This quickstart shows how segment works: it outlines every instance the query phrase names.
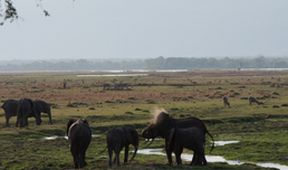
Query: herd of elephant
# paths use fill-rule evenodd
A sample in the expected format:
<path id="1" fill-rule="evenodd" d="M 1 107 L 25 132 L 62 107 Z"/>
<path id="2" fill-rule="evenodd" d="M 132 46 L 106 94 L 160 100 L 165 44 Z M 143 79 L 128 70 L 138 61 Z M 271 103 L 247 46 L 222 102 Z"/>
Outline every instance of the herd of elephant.
<path id="1" fill-rule="evenodd" d="M 4 102 L 2 106 L 1 106 L 5 113 L 6 125 L 6 126 L 10 126 L 9 121 L 9 119 L 13 116 L 17 116 L 16 125 L 16 127 L 23 127 L 28 126 L 28 117 L 35 117 L 36 123 L 39 126 L 42 122 L 41 117 L 41 113 L 47 113 L 49 118 L 49 123 L 52 124 L 51 109 L 51 108 L 50 104 L 42 100 L 32 100 L 28 98 L 24 98 L 17 100 L 13 99 L 9 99 Z"/>
<path id="2" fill-rule="evenodd" d="M 171 117 L 168 113 L 161 111 L 155 117 L 154 122 L 151 123 L 144 129 L 140 135 L 133 126 L 122 126 L 114 128 L 108 131 L 106 135 L 107 148 L 109 159 L 109 167 L 112 167 L 112 162 L 114 162 L 118 167 L 120 164 L 119 156 L 122 149 L 125 148 L 124 155 L 124 163 L 128 162 L 129 145 L 134 145 L 134 153 L 130 160 L 131 161 L 136 155 L 139 145 L 139 138 L 142 137 L 153 141 L 157 137 L 165 138 L 165 149 L 169 165 L 172 165 L 172 153 L 175 154 L 177 166 L 178 165 L 182 164 L 181 157 L 184 147 L 194 151 L 192 162 L 191 160 L 191 165 L 206 165 L 207 163 L 205 156 L 205 137 L 207 133 L 210 136 L 213 142 L 210 152 L 214 149 L 214 140 L 212 135 L 210 134 L 205 125 L 200 119 L 193 117 L 182 119 L 176 119 Z M 66 131 L 70 145 L 70 149 L 73 159 L 75 168 L 81 168 L 86 165 L 85 158 L 85 153 L 92 139 L 92 132 L 86 119 L 70 119 L 67 125 Z M 113 153 L 115 153 L 115 159 L 112 161 Z"/>
<path id="3" fill-rule="evenodd" d="M 120 164 L 119 156 L 122 149 L 125 148 L 124 157 L 124 163 L 128 162 L 129 145 L 134 145 L 134 153 L 130 160 L 133 160 L 137 153 L 139 145 L 139 136 L 152 141 L 157 137 L 165 138 L 165 150 L 169 165 L 172 165 L 172 153 L 175 154 L 177 166 L 178 165 L 182 164 L 181 157 L 184 147 L 194 151 L 192 162 L 191 160 L 191 165 L 206 165 L 207 163 L 205 156 L 205 151 L 204 151 L 206 139 L 206 134 L 210 136 L 213 141 L 210 152 L 214 149 L 214 141 L 213 137 L 209 132 L 203 121 L 195 117 L 180 119 L 172 118 L 169 114 L 164 111 L 160 111 L 155 116 L 152 122 L 139 134 L 133 126 L 123 126 L 111 129 L 106 133 L 106 138 L 109 160 L 109 167 L 112 167 L 112 161 L 113 153 L 115 153 L 114 163 L 116 163 L 118 167 Z M 16 127 L 23 127 L 28 126 L 28 117 L 35 117 L 37 126 L 41 124 L 41 113 L 47 113 L 49 118 L 49 123 L 52 124 L 51 112 L 51 108 L 50 104 L 42 100 L 32 100 L 27 98 L 23 98 L 18 100 L 11 99 L 6 100 L 1 107 L 2 107 L 5 113 L 6 122 L 6 126 L 9 126 L 9 119 L 13 116 L 17 116 Z M 86 164 L 85 159 L 85 155 L 92 138 L 92 132 L 86 119 L 70 119 L 67 124 L 66 134 L 70 143 L 70 150 L 73 157 L 74 167 L 77 168 L 83 168 Z M 223 97 L 224 106 L 231 107 L 227 96 Z M 250 105 L 253 103 L 262 104 L 253 97 L 248 98 Z"/>

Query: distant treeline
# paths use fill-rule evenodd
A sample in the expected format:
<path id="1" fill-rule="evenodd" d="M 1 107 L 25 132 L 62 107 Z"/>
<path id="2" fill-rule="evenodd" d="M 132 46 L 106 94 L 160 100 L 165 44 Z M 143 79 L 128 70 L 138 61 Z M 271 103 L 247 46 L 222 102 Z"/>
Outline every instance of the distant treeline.
<path id="1" fill-rule="evenodd" d="M 227 57 L 223 58 L 199 58 L 177 57 L 157 57 L 157 58 L 138 60 L 133 59 L 127 60 L 91 60 L 87 59 L 71 60 L 55 60 L 50 61 L 46 60 L 36 61 L 17 61 L 17 60 L 2 62 L 0 64 L 0 71 L 22 71 L 45 70 L 69 70 L 73 71 L 82 70 L 118 70 L 141 69 L 146 69 L 150 70 L 161 69 L 189 69 L 223 68 L 230 69 L 247 68 L 288 68 L 288 58 L 284 57 L 274 58 L 265 57 L 245 58 L 231 58 Z"/>

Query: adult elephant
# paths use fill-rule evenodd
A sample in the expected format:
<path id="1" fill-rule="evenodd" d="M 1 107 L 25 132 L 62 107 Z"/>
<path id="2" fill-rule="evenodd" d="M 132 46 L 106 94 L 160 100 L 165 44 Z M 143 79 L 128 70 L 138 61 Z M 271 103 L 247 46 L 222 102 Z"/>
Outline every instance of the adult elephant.
<path id="1" fill-rule="evenodd" d="M 35 117 L 36 123 L 38 125 L 40 125 L 41 121 L 40 119 L 40 115 L 36 113 L 34 113 L 33 108 L 33 101 L 31 99 L 25 98 L 23 98 L 19 100 L 18 103 L 17 117 L 16 126 L 17 128 L 19 125 L 20 129 L 22 127 L 28 126 L 28 117 Z"/>
<path id="2" fill-rule="evenodd" d="M 44 101 L 40 100 L 36 100 L 32 101 L 33 100 L 26 98 L 22 98 L 24 99 L 17 100 L 13 99 L 9 99 L 4 102 L 1 107 L 4 111 L 6 123 L 5 124 L 7 127 L 10 126 L 9 121 L 12 116 L 17 116 L 16 126 L 19 126 L 19 123 L 22 122 L 21 126 L 25 126 L 27 125 L 23 125 L 28 123 L 28 117 L 35 117 L 36 124 L 39 125 L 41 124 L 41 113 L 47 113 L 49 118 L 49 123 L 52 124 L 51 112 L 50 105 Z"/>
<path id="3" fill-rule="evenodd" d="M 128 157 L 129 145 L 131 144 L 135 147 L 133 155 L 130 160 L 131 161 L 132 161 L 136 155 L 138 149 L 139 141 L 139 137 L 138 133 L 135 128 L 134 128 L 130 126 L 122 126 L 124 127 L 119 127 L 111 129 L 107 134 L 106 139 L 108 151 L 109 159 L 109 164 L 110 168 L 112 166 L 112 162 L 113 152 L 114 150 L 115 156 L 115 160 L 118 166 L 120 165 L 119 154 L 120 156 L 120 151 L 125 147 L 124 159 L 124 163 L 127 163 L 128 161 Z"/>
<path id="4" fill-rule="evenodd" d="M 157 137 L 161 137 L 165 139 L 165 149 L 169 165 L 173 163 L 172 162 L 171 150 L 168 149 L 169 135 L 170 131 L 174 128 L 184 128 L 195 127 L 199 128 L 204 135 L 207 134 L 210 136 L 213 142 L 210 152 L 213 150 L 214 146 L 214 140 L 212 135 L 210 134 L 205 125 L 201 120 L 195 117 L 188 118 L 184 119 L 175 119 L 171 117 L 168 113 L 164 112 L 160 112 L 155 115 L 153 122 L 144 129 L 142 133 L 142 136 L 147 139 L 151 139 L 153 140 Z"/>
<path id="5" fill-rule="evenodd" d="M 68 138 L 69 143 L 70 141 L 70 150 L 73 157 L 74 167 L 77 168 L 82 168 L 87 164 L 85 161 L 85 157 L 86 151 L 91 141 L 92 135 L 92 133 L 88 123 L 85 119 L 80 119 L 76 120 L 74 119 L 70 119 L 67 124 L 67 128 L 66 131 Z"/>
<path id="6" fill-rule="evenodd" d="M 9 123 L 10 118 L 13 116 L 17 116 L 18 109 L 19 103 L 18 105 L 18 100 L 10 99 L 6 100 L 2 105 L 1 108 L 4 110 L 5 118 L 6 123 L 5 123 L 7 127 L 10 126 Z"/>
<path id="7" fill-rule="evenodd" d="M 176 159 L 177 165 L 178 165 L 182 164 L 181 155 L 183 151 L 183 147 L 184 148 L 190 149 L 194 151 L 194 153 L 192 161 L 190 165 L 206 165 L 207 163 L 205 156 L 204 146 L 205 144 L 205 137 L 201 129 L 200 129 L 196 127 L 192 127 L 188 128 L 184 128 L 178 129 L 180 128 L 174 128 L 170 131 L 168 144 L 168 148 L 169 152 L 174 152 Z"/>
<path id="8" fill-rule="evenodd" d="M 33 111 L 35 115 L 39 115 L 40 119 L 40 123 L 42 122 L 41 117 L 41 113 L 45 113 L 48 114 L 49 120 L 49 124 L 52 124 L 51 108 L 51 105 L 46 102 L 42 100 L 34 100 L 33 103 Z"/>

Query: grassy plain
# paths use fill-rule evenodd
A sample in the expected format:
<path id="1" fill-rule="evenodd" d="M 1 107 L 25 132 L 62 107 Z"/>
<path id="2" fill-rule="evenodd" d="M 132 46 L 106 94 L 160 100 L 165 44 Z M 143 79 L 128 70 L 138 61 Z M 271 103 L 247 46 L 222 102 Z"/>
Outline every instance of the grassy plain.
<path id="1" fill-rule="evenodd" d="M 61 137 L 55 140 L 43 140 L 43 137 L 56 135 L 65 136 L 65 124 L 69 118 L 87 118 L 94 134 L 101 135 L 93 139 L 87 152 L 87 160 L 88 166 L 84 169 L 107 169 L 107 152 L 101 153 L 105 147 L 105 132 L 113 127 L 124 125 L 134 125 L 140 132 L 147 124 L 151 117 L 151 111 L 155 108 L 164 108 L 175 117 L 182 118 L 195 116 L 204 120 L 209 130 L 214 136 L 215 140 L 239 140 L 240 143 L 216 147 L 210 155 L 220 155 L 230 160 L 239 160 L 247 162 L 270 162 L 288 165 L 288 72 L 240 71 L 196 71 L 187 73 L 151 73 L 147 76 L 139 77 L 77 77 L 78 73 L 49 73 L 5 74 L 0 75 L 0 94 L 2 102 L 6 99 L 27 97 L 34 99 L 43 99 L 53 104 L 53 125 L 48 125 L 48 119 L 43 113 L 43 122 L 42 126 L 36 126 L 33 118 L 29 118 L 29 127 L 23 129 L 15 128 L 15 117 L 11 118 L 11 128 L 4 127 L 4 115 L 2 110 L 0 116 L 0 169 L 73 169 L 72 159 L 69 149 L 69 143 Z M 189 167 L 187 162 L 182 166 L 168 167 L 166 158 L 161 156 L 143 155 L 138 154 L 133 162 L 128 165 L 122 165 L 121 168 L 114 167 L 114 169 L 190 169 L 199 170 L 226 169 L 238 170 L 242 169 L 253 170 L 265 169 L 249 164 L 234 166 L 223 163 L 211 163 L 205 167 Z M 101 84 L 106 83 L 121 83 L 119 82 L 131 84 L 131 90 L 103 90 Z M 246 98 L 251 95 L 263 101 L 265 105 L 249 105 Z M 231 103 L 231 108 L 223 108 L 222 95 L 228 95 Z M 157 140 L 150 147 L 156 148 L 164 146 L 164 140 Z M 144 140 L 141 138 L 140 147 L 145 148 Z M 67 88 L 63 89 L 64 78 L 67 82 Z"/>

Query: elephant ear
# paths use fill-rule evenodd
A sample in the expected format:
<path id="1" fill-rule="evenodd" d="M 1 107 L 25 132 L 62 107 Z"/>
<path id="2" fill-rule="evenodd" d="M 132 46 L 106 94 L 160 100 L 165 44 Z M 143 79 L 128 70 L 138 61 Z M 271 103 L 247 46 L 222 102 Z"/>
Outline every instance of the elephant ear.
<path id="1" fill-rule="evenodd" d="M 133 128 L 130 133 L 133 139 L 133 144 L 132 142 L 133 145 L 138 147 L 139 143 L 139 135 L 137 131 Z"/>
<path id="2" fill-rule="evenodd" d="M 124 127 L 123 127 L 125 134 L 127 140 L 129 144 L 131 144 L 135 145 L 135 141 L 136 139 L 134 138 L 138 138 L 138 133 L 136 132 L 137 133 L 137 137 L 135 137 L 135 129 L 131 127 L 127 126 L 126 126 Z"/>
<path id="3" fill-rule="evenodd" d="M 66 134 L 68 137 L 68 132 L 70 127 L 73 123 L 77 121 L 78 120 L 72 119 L 70 119 L 67 124 Z"/>
<path id="4" fill-rule="evenodd" d="M 161 112 L 158 116 L 154 127 L 153 129 L 154 136 L 160 136 L 158 135 L 162 136 L 166 134 L 170 121 L 171 118 L 170 118 L 169 114 L 165 112 Z"/>
<path id="5" fill-rule="evenodd" d="M 170 117 L 168 113 L 164 112 L 160 112 L 157 117 L 155 123 L 157 125 L 162 124 L 166 122 L 167 122 Z"/>

